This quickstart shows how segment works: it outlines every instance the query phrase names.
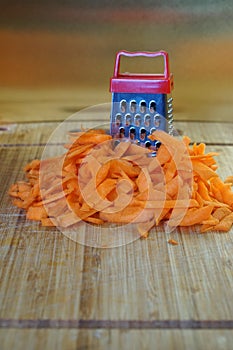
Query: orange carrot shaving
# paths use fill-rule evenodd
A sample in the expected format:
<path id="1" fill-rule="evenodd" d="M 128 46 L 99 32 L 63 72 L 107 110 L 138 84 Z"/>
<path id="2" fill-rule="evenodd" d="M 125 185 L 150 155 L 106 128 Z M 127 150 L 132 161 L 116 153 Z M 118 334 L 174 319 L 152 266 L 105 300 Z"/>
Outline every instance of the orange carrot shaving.
<path id="1" fill-rule="evenodd" d="M 136 145 L 128 141 L 116 144 L 112 138 L 102 130 L 83 131 L 70 134 L 70 143 L 65 145 L 66 154 L 58 157 L 42 160 L 34 160 L 26 165 L 24 169 L 27 180 L 18 182 L 10 186 L 9 193 L 13 200 L 13 204 L 26 211 L 27 219 L 40 221 L 43 226 L 71 227 L 80 221 L 84 221 L 96 225 L 101 225 L 105 223 L 136 223 L 140 236 L 146 238 L 152 228 L 167 219 L 168 227 L 201 225 L 200 232 L 212 230 L 225 232 L 231 229 L 233 222 L 233 193 L 231 189 L 233 182 L 233 176 L 229 176 L 225 181 L 221 180 L 216 171 L 217 165 L 214 157 L 218 154 L 214 152 L 205 153 L 205 143 L 190 145 L 190 139 L 186 136 L 181 141 L 161 131 L 154 131 L 150 138 L 162 142 L 156 158 L 150 157 L 150 150 Z M 174 245 L 179 243 L 171 239 L 167 242 Z"/>
<path id="2" fill-rule="evenodd" d="M 224 231 L 226 232 L 229 231 L 232 226 L 233 222 L 233 213 L 230 213 L 230 214 L 226 216 L 216 225 L 215 226 L 215 230 Z"/>
<path id="3" fill-rule="evenodd" d="M 169 244 L 174 245 L 178 245 L 179 244 L 176 240 L 172 239 L 169 239 L 168 242 Z"/>
<path id="4" fill-rule="evenodd" d="M 232 187 L 233 185 L 233 176 L 229 176 L 225 179 L 224 183 L 227 183 L 231 185 Z"/>

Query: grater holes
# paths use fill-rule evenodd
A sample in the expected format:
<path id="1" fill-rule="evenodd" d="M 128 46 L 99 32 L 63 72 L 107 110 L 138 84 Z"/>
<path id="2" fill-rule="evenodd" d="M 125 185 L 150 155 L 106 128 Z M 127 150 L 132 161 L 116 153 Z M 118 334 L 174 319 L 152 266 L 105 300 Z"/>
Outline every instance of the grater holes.
<path id="1" fill-rule="evenodd" d="M 153 127 L 153 128 L 150 129 L 150 134 L 154 134 L 152 133 L 156 131 L 156 130 L 157 129 Z"/>
<path id="2" fill-rule="evenodd" d="M 160 125 L 161 119 L 161 116 L 158 114 L 157 113 L 154 117 L 154 125 L 157 129 Z"/>
<path id="3" fill-rule="evenodd" d="M 130 109 L 131 113 L 136 113 L 136 107 L 137 105 L 135 100 L 132 100 L 130 103 Z"/>
<path id="4" fill-rule="evenodd" d="M 127 104 L 126 100 L 122 100 L 120 103 L 120 109 L 122 113 L 125 113 L 127 108 Z"/>
<path id="5" fill-rule="evenodd" d="M 150 115 L 146 115 L 144 118 L 144 123 L 145 127 L 149 127 L 151 122 L 151 118 Z"/>
<path id="6" fill-rule="evenodd" d="M 125 117 L 125 125 L 128 126 L 132 124 L 132 118 L 130 114 L 127 114 Z"/>
<path id="7" fill-rule="evenodd" d="M 136 129 L 133 127 L 131 127 L 129 131 L 129 137 L 131 140 L 135 140 L 136 136 Z"/>
<path id="8" fill-rule="evenodd" d="M 124 127 L 120 127 L 119 130 L 119 138 L 124 138 L 125 136 L 125 128 Z"/>
<path id="9" fill-rule="evenodd" d="M 141 116 L 137 114 L 134 119 L 134 122 L 135 126 L 139 127 L 141 124 Z"/>
<path id="10" fill-rule="evenodd" d="M 155 101 L 151 101 L 149 107 L 150 113 L 155 113 L 156 111 L 156 102 Z"/>
<path id="11" fill-rule="evenodd" d="M 160 141 L 156 141 L 155 144 L 156 150 L 158 150 L 161 145 L 161 142 Z"/>
<path id="12" fill-rule="evenodd" d="M 122 116 L 119 114 L 117 114 L 115 118 L 115 122 L 116 126 L 120 126 L 122 123 Z"/>
<path id="13" fill-rule="evenodd" d="M 172 135 L 174 130 L 173 125 L 173 99 L 172 97 L 167 100 L 167 109 L 168 107 L 167 111 L 168 127 L 168 132 L 171 136 Z"/>
<path id="14" fill-rule="evenodd" d="M 146 109 L 147 105 L 146 106 L 146 101 L 142 100 L 140 103 L 140 111 L 142 114 L 146 113 Z"/>
<path id="15" fill-rule="evenodd" d="M 146 129 L 145 128 L 141 128 L 140 131 L 140 132 L 139 136 L 141 141 L 145 141 L 147 135 L 146 134 Z"/>
<path id="16" fill-rule="evenodd" d="M 146 141 L 145 143 L 145 147 L 148 148 L 150 148 L 152 145 L 150 141 Z"/>

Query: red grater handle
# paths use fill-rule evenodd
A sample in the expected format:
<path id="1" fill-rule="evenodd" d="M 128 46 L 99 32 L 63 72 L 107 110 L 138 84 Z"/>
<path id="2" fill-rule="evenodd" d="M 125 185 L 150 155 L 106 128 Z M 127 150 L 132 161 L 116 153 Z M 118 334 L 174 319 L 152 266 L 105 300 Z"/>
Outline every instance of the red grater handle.
<path id="1" fill-rule="evenodd" d="M 117 53 L 115 62 L 114 71 L 114 78 L 116 78 L 120 76 L 119 72 L 120 68 L 120 62 L 121 56 L 132 57 L 140 57 L 138 56 L 144 57 L 148 57 L 153 58 L 161 56 L 164 58 L 164 78 L 167 79 L 168 79 L 170 75 L 169 66 L 168 53 L 162 50 L 161 51 L 153 52 L 144 51 L 132 52 L 131 52 L 123 50 Z"/>

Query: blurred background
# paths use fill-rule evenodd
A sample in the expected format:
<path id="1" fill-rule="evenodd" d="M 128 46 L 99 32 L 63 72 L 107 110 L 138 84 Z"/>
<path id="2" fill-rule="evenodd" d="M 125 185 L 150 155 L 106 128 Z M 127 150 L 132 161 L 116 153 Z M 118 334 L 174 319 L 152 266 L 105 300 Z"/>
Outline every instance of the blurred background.
<path id="1" fill-rule="evenodd" d="M 128 1 L 94 0 L 54 0 L 26 1 L 9 0 L 1 1 L 0 22 L 0 122 L 62 120 L 81 109 L 88 106 L 112 101 L 109 89 L 109 80 L 113 73 L 114 63 L 116 52 L 123 49 L 131 51 L 142 50 L 151 51 L 164 50 L 169 53 L 171 71 L 174 75 L 175 88 L 173 94 L 176 120 L 208 120 L 233 121 L 233 11 L 232 0 L 215 1 L 211 0 L 133 0 Z M 136 68 L 141 69 L 140 63 Z"/>

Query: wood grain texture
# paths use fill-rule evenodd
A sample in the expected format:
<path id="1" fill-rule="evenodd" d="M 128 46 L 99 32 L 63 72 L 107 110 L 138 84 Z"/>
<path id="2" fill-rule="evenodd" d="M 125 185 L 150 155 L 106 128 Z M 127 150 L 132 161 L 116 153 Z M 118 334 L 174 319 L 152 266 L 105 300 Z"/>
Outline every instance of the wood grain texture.
<path id="1" fill-rule="evenodd" d="M 155 348 L 162 349 L 176 350 L 178 348 L 182 350 L 188 349 L 193 350 L 199 349 L 202 350 L 232 350 L 232 331 L 227 330 L 207 331 L 199 330 L 194 332 L 191 330 L 131 330 L 108 330 L 104 329 L 90 330 L 45 330 L 14 330 L 0 330 L 0 339 L 3 338 L 2 349 L 10 349 L 14 348 L 18 350 L 31 349 L 35 350 L 46 349 L 51 349 L 62 350 L 66 349 L 73 350 L 108 350 L 129 349 L 133 347 L 136 350 L 154 350 Z"/>
<path id="2" fill-rule="evenodd" d="M 94 248 L 76 243 L 64 236 L 58 229 L 42 228 L 37 223 L 26 220 L 24 212 L 12 206 L 7 191 L 11 183 L 23 179 L 23 166 L 30 160 L 41 157 L 50 134 L 59 124 L 53 123 L 15 125 L 12 131 L 2 132 L 0 154 L 1 163 L 0 218 L 0 298 L 1 302 L 0 315 L 0 337 L 3 350 L 12 348 L 21 349 L 30 348 L 37 349 L 108 349 L 131 348 L 133 343 L 135 349 L 154 349 L 156 343 L 160 349 L 231 349 L 233 320 L 233 231 L 224 234 L 213 232 L 200 235 L 198 227 L 178 229 L 169 235 L 165 233 L 163 227 L 153 229 L 148 240 L 138 240 L 120 247 L 109 249 Z M 231 132 L 232 124 L 216 124 L 180 123 L 178 128 L 195 139 L 201 140 L 207 125 L 212 132 L 205 133 L 205 141 L 209 139 L 208 150 L 220 151 L 218 172 L 224 178 L 233 173 L 232 157 L 233 151 Z M 56 145 L 56 138 L 47 144 L 50 156 L 61 151 L 62 145 Z M 170 238 L 176 239 L 180 245 L 172 246 L 166 242 Z M 60 138 L 70 127 L 69 123 L 58 134 Z M 221 144 L 214 144 L 217 134 Z M 128 229 L 123 227 L 126 235 Z"/>

